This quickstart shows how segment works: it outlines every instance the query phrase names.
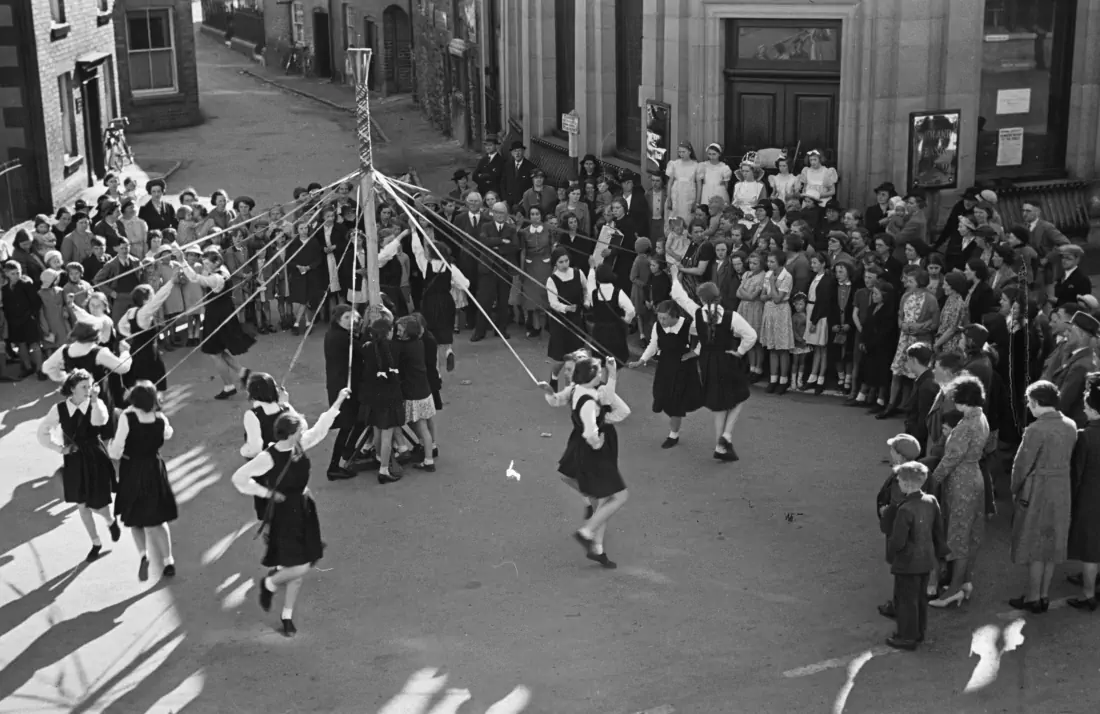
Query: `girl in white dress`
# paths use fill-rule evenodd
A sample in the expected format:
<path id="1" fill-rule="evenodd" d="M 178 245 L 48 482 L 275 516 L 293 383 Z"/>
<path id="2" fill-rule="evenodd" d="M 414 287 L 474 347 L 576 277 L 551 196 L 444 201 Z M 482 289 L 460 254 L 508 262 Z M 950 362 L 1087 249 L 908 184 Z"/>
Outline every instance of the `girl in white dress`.
<path id="1" fill-rule="evenodd" d="M 690 142 L 682 141 L 678 148 L 678 156 L 676 160 L 670 161 L 666 169 L 666 175 L 669 179 L 668 192 L 668 206 L 672 215 L 682 218 L 686 223 L 690 223 L 697 193 L 696 176 L 699 165 L 692 146 Z"/>
<path id="2" fill-rule="evenodd" d="M 699 164 L 696 177 L 698 191 L 697 204 L 709 204 L 711 196 L 721 196 L 724 200 L 728 200 L 729 192 L 728 186 L 732 176 L 732 171 L 729 166 L 720 159 L 722 151 L 721 145 L 717 143 L 710 143 L 705 150 L 707 161 Z"/>
<path id="3" fill-rule="evenodd" d="M 771 194 L 773 198 L 781 200 L 785 205 L 790 198 L 799 196 L 801 189 L 801 176 L 791 174 L 789 161 L 784 155 L 776 160 L 777 174 L 768 177 L 768 182 L 771 187 Z"/>
<path id="4" fill-rule="evenodd" d="M 733 198 L 733 205 L 740 209 L 748 221 L 752 221 L 755 214 L 754 207 L 761 200 L 766 197 L 766 189 L 762 181 L 764 171 L 751 160 L 746 159 L 741 162 L 739 170 L 733 173 L 738 182 L 734 185 Z"/>
<path id="5" fill-rule="evenodd" d="M 807 164 L 801 172 L 800 177 L 804 190 L 816 189 L 820 196 L 819 203 L 823 208 L 835 194 L 838 177 L 835 169 L 822 165 L 823 157 L 820 151 L 814 150 L 807 153 Z"/>

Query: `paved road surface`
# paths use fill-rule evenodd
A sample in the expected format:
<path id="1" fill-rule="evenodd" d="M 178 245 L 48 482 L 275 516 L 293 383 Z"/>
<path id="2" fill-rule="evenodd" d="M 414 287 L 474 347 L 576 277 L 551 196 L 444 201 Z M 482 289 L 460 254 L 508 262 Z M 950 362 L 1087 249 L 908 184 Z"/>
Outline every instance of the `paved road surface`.
<path id="1" fill-rule="evenodd" d="M 330 484 L 321 476 L 331 440 L 314 451 L 315 488 L 329 551 L 306 585 L 295 618 L 301 633 L 294 641 L 275 632 L 275 612 L 265 616 L 255 603 L 260 543 L 254 540 L 249 499 L 238 495 L 228 481 L 238 464 L 243 402 L 215 402 L 207 365 L 197 356 L 173 374 L 166 406 L 177 436 L 165 450 L 182 518 L 173 525 L 179 574 L 171 583 L 139 584 L 129 535 L 92 566 L 80 565 L 88 545 L 78 519 L 50 477 L 58 459 L 35 444 L 36 423 L 57 398 L 34 381 L 0 391 L 0 712 L 376 712 L 423 668 L 438 668 L 449 675 L 447 687 L 470 690 L 462 712 L 482 712 L 521 685 L 530 691 L 527 713 L 627 714 L 668 705 L 677 712 L 830 712 L 848 677 L 847 661 L 863 652 L 873 654 L 856 677 L 845 712 L 1084 712 L 1094 710 L 1099 620 L 1064 608 L 1026 621 L 1023 648 L 1005 655 L 996 682 L 976 694 L 962 693 L 980 658 L 970 655 L 972 631 L 987 625 L 1006 627 L 1006 598 L 1019 594 L 1025 573 L 1007 564 L 1006 518 L 993 525 L 978 565 L 975 600 L 958 612 L 932 613 L 929 642 L 919 654 L 880 654 L 891 625 L 874 612 L 891 588 L 872 511 L 873 496 L 885 475 L 883 442 L 900 423 L 871 420 L 833 400 L 757 393 L 748 404 L 736 440 L 742 461 L 726 466 L 709 460 L 710 420 L 701 414 L 688 419 L 678 450 L 661 451 L 666 425 L 648 411 L 650 373 L 627 373 L 621 391 L 635 414 L 620 428 L 631 501 L 610 529 L 609 548 L 620 570 L 606 573 L 586 560 L 567 534 L 579 524 L 579 499 L 559 482 L 554 468 L 567 434 L 568 414 L 550 409 L 497 339 L 470 346 L 467 335 L 458 336 L 459 363 L 443 389 L 447 404 L 439 418 L 442 451 L 437 474 L 414 474 L 396 485 L 382 486 L 367 478 Z M 202 45 L 204 104 L 212 120 L 200 128 L 134 142 L 178 147 L 192 162 L 179 175 L 180 182 L 252 193 L 262 203 L 287 194 L 302 178 L 320 180 L 350 168 L 343 119 L 238 74 L 231 55 Z M 313 418 L 324 408 L 319 335 L 313 336 L 288 384 L 295 406 Z M 267 336 L 247 359 L 252 367 L 283 375 L 297 341 L 288 335 Z M 535 373 L 547 372 L 543 344 L 512 340 Z M 388 712 L 427 712 L 427 699 L 407 696 Z M 504 476 L 510 460 L 523 478 L 512 482 Z M 450 712 L 467 694 L 452 692 Z M 1056 584 L 1055 598 L 1072 593 Z"/>

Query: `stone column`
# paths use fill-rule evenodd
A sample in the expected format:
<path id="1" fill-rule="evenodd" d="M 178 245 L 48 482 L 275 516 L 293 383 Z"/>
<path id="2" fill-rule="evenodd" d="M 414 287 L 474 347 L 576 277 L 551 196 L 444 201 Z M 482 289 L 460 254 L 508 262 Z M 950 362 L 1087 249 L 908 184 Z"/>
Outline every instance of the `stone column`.
<path id="1" fill-rule="evenodd" d="M 1090 178 L 1100 176 L 1100 46 L 1095 40 L 1100 34 L 1100 0 L 1079 0 L 1073 59 L 1073 72 L 1070 101 L 1066 163 L 1070 176 L 1078 178 Z"/>

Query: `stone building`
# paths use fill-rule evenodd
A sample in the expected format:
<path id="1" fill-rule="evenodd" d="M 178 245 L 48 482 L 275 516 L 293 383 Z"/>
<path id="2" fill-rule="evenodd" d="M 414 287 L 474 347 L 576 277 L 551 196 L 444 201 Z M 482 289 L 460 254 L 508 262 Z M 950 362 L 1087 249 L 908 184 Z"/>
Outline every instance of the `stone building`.
<path id="1" fill-rule="evenodd" d="M 109 121 L 119 115 L 115 57 L 115 33 L 110 0 L 0 0 L 0 226 L 4 227 L 48 211 L 101 178 L 104 172 L 103 130 Z"/>
<path id="2" fill-rule="evenodd" d="M 488 48 L 484 40 L 493 36 L 492 26 L 487 31 L 481 5 L 486 4 L 491 8 L 495 3 L 483 3 L 478 0 L 453 0 L 449 2 L 428 2 L 417 0 L 414 11 L 416 90 L 422 111 L 431 123 L 446 135 L 454 138 L 467 147 L 479 147 L 483 137 L 482 118 L 485 114 L 482 76 Z M 487 130 L 499 132 L 499 125 Z"/>
<path id="3" fill-rule="evenodd" d="M 116 52 L 119 59 L 118 78 L 122 114 L 130 120 L 129 131 L 134 133 L 194 126 L 202 121 L 199 103 L 199 90 L 191 0 L 114 0 L 114 19 Z"/>
<path id="4" fill-rule="evenodd" d="M 807 150 L 819 149 L 840 174 L 838 197 L 846 204 L 865 205 L 879 182 L 891 181 L 903 192 L 914 184 L 929 189 L 934 205 L 945 211 L 963 188 L 979 183 L 993 187 L 1062 185 L 1075 202 L 1086 190 L 1072 181 L 1097 178 L 1100 165 L 1100 0 L 817 0 L 611 0 L 500 0 L 504 31 L 501 121 L 524 135 L 540 162 L 561 168 L 570 165 L 560 115 L 574 110 L 579 118 L 578 155 L 593 153 L 610 165 L 645 171 L 660 168 L 681 141 L 691 141 L 699 155 L 711 141 L 722 144 L 726 162 L 734 165 L 746 152 L 780 148 L 795 160 L 796 173 Z"/>

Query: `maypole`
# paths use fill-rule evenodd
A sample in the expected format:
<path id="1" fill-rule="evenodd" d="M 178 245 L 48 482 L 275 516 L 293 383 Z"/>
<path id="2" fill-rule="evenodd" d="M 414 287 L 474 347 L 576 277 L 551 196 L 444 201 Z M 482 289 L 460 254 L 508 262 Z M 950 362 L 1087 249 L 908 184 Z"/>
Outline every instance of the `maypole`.
<path id="1" fill-rule="evenodd" d="M 378 238 L 376 220 L 376 196 L 375 192 L 371 132 L 371 123 L 369 85 L 368 81 L 372 50 L 368 48 L 349 48 L 356 89 L 356 103 L 357 133 L 361 174 L 360 181 L 360 193 L 365 203 L 362 207 L 365 225 L 368 304 L 373 309 L 381 306 L 378 257 Z"/>

